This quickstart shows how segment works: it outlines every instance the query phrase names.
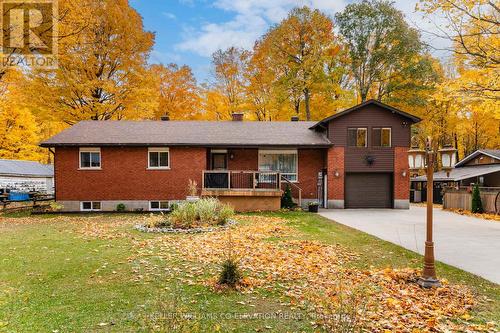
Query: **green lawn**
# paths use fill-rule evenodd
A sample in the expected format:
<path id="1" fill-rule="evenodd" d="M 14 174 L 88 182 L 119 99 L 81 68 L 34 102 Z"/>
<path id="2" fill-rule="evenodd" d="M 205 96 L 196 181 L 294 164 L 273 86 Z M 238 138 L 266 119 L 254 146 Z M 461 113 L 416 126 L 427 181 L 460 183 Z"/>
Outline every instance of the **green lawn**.
<path id="1" fill-rule="evenodd" d="M 178 331 L 192 332 L 196 331 L 247 332 L 253 331 L 274 332 L 317 332 L 318 328 L 313 327 L 303 308 L 292 306 L 279 283 L 273 288 L 258 288 L 252 292 L 223 291 L 217 292 L 197 280 L 210 278 L 215 268 L 206 270 L 202 265 L 190 267 L 190 263 L 177 256 L 156 256 L 153 249 L 149 255 L 137 256 L 138 250 L 148 254 L 148 241 L 163 236 L 139 233 L 131 228 L 139 216 L 104 215 L 90 218 L 86 216 L 40 217 L 26 217 L 21 214 L 16 217 L 0 217 L 0 332 L 73 332 L 106 331 L 126 332 L 131 331 L 172 330 L 158 325 L 167 322 L 158 319 L 159 315 L 177 311 L 201 314 L 230 313 L 233 317 L 224 318 L 208 317 L 189 321 Z M 269 214 L 264 215 L 285 218 L 294 230 L 293 237 L 300 240 L 314 240 L 329 244 L 338 244 L 361 255 L 347 265 L 361 269 L 376 267 L 421 267 L 421 256 L 412 252 L 312 214 L 294 212 Z M 489 300 L 476 307 L 471 314 L 477 322 L 500 321 L 500 290 L 499 286 L 450 266 L 438 263 L 438 275 L 452 282 L 467 285 L 479 296 L 486 296 Z M 296 317 L 286 319 L 266 318 L 234 320 L 234 313 L 281 313 L 293 312 Z M 93 226 L 97 223 L 107 226 L 107 235 L 116 233 L 117 237 L 101 237 Z M 193 267 L 201 273 L 193 279 Z"/>

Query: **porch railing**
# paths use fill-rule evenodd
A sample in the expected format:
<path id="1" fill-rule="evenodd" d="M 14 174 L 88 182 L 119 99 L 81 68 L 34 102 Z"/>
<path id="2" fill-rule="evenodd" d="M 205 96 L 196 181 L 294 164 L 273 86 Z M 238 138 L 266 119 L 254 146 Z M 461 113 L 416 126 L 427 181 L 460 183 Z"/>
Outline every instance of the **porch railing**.
<path id="1" fill-rule="evenodd" d="M 281 178 L 280 173 L 276 172 L 250 171 L 235 171 L 225 170 L 221 171 L 213 170 L 207 171 L 203 171 L 203 178 L 202 188 L 206 190 L 281 190 Z"/>

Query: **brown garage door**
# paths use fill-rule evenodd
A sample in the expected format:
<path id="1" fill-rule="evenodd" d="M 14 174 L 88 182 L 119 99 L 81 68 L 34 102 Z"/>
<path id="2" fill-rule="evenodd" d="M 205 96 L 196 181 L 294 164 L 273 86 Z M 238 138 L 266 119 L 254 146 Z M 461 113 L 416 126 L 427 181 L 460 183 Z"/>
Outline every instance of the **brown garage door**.
<path id="1" fill-rule="evenodd" d="M 392 208 L 392 173 L 349 173 L 346 175 L 345 188 L 345 204 L 346 208 Z"/>

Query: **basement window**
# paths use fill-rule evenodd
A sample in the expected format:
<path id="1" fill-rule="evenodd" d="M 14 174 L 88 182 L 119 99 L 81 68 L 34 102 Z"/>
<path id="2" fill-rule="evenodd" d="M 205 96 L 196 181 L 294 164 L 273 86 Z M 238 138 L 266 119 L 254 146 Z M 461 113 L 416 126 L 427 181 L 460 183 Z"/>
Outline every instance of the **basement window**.
<path id="1" fill-rule="evenodd" d="M 168 210 L 169 208 L 169 202 L 167 201 L 150 201 L 149 206 L 149 210 L 152 211 L 161 211 Z"/>
<path id="2" fill-rule="evenodd" d="M 80 207 L 81 211 L 100 211 L 101 209 L 101 202 L 94 202 L 88 201 L 86 202 L 81 202 L 81 206 Z"/>

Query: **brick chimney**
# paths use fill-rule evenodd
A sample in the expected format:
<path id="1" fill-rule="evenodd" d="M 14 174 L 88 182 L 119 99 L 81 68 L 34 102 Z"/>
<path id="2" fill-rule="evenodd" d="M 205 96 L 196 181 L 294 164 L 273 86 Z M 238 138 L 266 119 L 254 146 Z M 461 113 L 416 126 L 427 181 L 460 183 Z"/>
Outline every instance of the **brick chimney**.
<path id="1" fill-rule="evenodd" d="M 167 114 L 163 115 L 160 117 L 161 122 L 162 121 L 169 121 L 170 119 L 169 115 Z"/>
<path id="2" fill-rule="evenodd" d="M 292 116 L 291 119 L 292 122 L 298 122 L 299 120 L 299 116 Z"/>
<path id="3" fill-rule="evenodd" d="M 233 112 L 232 115 L 232 121 L 243 121 L 244 113 L 240 112 Z"/>

